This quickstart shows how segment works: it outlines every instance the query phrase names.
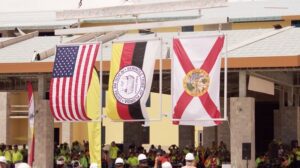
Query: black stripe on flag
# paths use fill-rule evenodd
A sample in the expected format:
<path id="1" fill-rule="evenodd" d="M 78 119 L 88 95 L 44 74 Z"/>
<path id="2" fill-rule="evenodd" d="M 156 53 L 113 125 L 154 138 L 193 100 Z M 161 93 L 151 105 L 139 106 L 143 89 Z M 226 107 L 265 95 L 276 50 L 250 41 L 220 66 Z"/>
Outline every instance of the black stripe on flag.
<path id="1" fill-rule="evenodd" d="M 132 65 L 139 67 L 141 69 L 143 69 L 143 65 L 145 53 L 145 49 L 146 49 L 147 42 L 137 42 L 134 49 L 132 60 Z M 138 101 L 134 103 L 129 105 L 128 107 L 129 111 L 130 114 L 133 119 L 144 119 L 140 103 L 140 100 L 138 100 Z M 146 79 L 147 81 L 147 76 Z"/>

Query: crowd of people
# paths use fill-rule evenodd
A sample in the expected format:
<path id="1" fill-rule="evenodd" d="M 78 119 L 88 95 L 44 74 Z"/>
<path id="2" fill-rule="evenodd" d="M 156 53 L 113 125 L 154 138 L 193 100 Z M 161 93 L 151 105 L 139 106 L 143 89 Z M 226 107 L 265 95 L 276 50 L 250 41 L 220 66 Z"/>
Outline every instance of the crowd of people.
<path id="1" fill-rule="evenodd" d="M 269 150 L 265 153 L 256 158 L 256 167 L 259 168 L 300 168 L 300 148 L 298 145 L 297 141 L 292 142 L 291 145 L 288 145 L 283 143 L 279 140 L 274 140 L 269 144 L 268 149 Z"/>
<path id="2" fill-rule="evenodd" d="M 26 168 L 23 163 L 27 162 L 28 152 L 28 151 L 25 144 L 23 145 L 22 149 L 19 149 L 18 145 L 10 145 L 0 144 L 0 168 Z"/>
<path id="3" fill-rule="evenodd" d="M 156 146 L 152 145 L 147 150 L 142 146 L 130 145 L 124 150 L 122 145 L 112 142 L 108 148 L 103 148 L 102 153 L 102 168 L 178 168 L 187 165 L 197 168 L 220 168 L 223 163 L 230 163 L 230 154 L 225 144 L 222 142 L 218 145 L 214 142 L 210 148 L 205 148 L 200 145 L 195 148 L 193 147 L 187 146 L 182 149 L 173 144 L 165 151 L 160 145 Z M 300 168 L 300 148 L 295 140 L 290 146 L 279 141 L 274 140 L 269 144 L 268 151 L 256 158 L 256 168 Z M 67 143 L 55 145 L 54 152 L 54 168 L 98 168 L 96 163 L 90 163 L 89 148 L 89 144 L 86 140 L 81 143 L 76 141 L 70 145 Z M 28 152 L 25 144 L 19 149 L 18 145 L 10 145 L 0 144 L 0 168 L 30 168 L 27 164 Z"/>
<path id="4" fill-rule="evenodd" d="M 220 167 L 222 163 L 230 163 L 230 155 L 224 143 L 222 142 L 218 145 L 214 142 L 211 148 L 205 148 L 200 145 L 196 148 L 187 146 L 182 149 L 175 145 L 171 145 L 165 152 L 160 145 L 156 146 L 152 145 L 148 150 L 141 146 L 137 146 L 134 144 L 129 145 L 125 151 L 124 148 L 113 141 L 108 148 L 103 148 L 102 153 L 102 168 L 114 168 L 121 163 L 124 168 L 152 167 L 157 168 L 167 168 L 174 167 L 172 168 L 182 167 L 187 164 L 191 164 L 198 168 L 215 168 Z M 95 164 L 90 162 L 89 149 L 89 144 L 86 140 L 81 143 L 76 141 L 71 144 L 65 143 L 59 145 L 55 145 L 54 152 L 54 168 L 98 168 Z M 1 144 L 0 148 L 0 168 L 2 168 L 1 165 L 5 161 L 5 168 L 14 168 L 18 163 L 27 162 L 27 150 L 26 145 L 23 145 L 22 149 L 19 149 L 17 145 L 14 146 Z M 163 167 L 168 165 L 169 167 Z"/>
<path id="5" fill-rule="evenodd" d="M 193 165 L 198 168 L 215 168 L 220 167 L 222 163 L 230 163 L 230 154 L 225 144 L 222 142 L 218 145 L 214 143 L 211 148 L 205 148 L 200 145 L 195 148 L 187 146 L 182 149 L 175 145 L 170 146 L 165 152 L 159 144 L 156 148 L 153 144 L 147 152 L 142 146 L 135 146 L 134 144 L 130 145 L 128 151 L 126 152 L 119 150 L 115 143 L 113 141 L 109 150 L 107 153 L 109 157 L 105 168 L 113 167 L 114 162 L 118 156 L 124 160 L 124 168 L 134 168 L 138 166 L 139 158 L 139 154 L 144 154 L 147 158 L 147 162 L 149 167 L 161 167 L 163 163 L 167 162 L 171 164 L 173 168 L 182 167 L 186 164 L 186 158 L 187 154 L 193 155 Z"/>

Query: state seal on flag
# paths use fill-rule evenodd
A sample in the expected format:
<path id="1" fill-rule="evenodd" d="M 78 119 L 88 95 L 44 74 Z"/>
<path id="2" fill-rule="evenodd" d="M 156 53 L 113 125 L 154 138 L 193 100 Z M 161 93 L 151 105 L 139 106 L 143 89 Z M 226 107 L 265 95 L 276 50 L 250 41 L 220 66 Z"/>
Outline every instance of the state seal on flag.
<path id="1" fill-rule="evenodd" d="M 144 73 L 139 67 L 135 66 L 127 66 L 123 68 L 116 74 L 116 75 L 113 81 L 113 93 L 115 97 L 120 103 L 127 104 L 132 104 L 138 101 L 142 96 L 145 90 L 146 82 L 146 78 Z"/>
<path id="2" fill-rule="evenodd" d="M 186 92 L 191 96 L 197 96 L 197 97 L 201 96 L 206 93 L 209 87 L 210 79 L 209 75 L 205 70 L 201 69 L 193 69 L 187 73 L 183 80 L 183 86 Z"/>

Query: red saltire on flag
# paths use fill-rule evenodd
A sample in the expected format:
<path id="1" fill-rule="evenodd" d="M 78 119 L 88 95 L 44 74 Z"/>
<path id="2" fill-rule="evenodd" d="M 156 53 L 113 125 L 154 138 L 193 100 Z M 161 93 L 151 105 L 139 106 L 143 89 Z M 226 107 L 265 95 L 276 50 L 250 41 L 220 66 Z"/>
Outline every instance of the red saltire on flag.
<path id="1" fill-rule="evenodd" d="M 100 50 L 100 43 L 92 43 L 90 44 L 70 45 L 58 46 L 56 49 L 56 53 L 52 76 L 50 87 L 49 101 L 50 105 L 50 109 L 52 114 L 57 121 L 86 121 L 90 120 L 86 113 L 86 99 L 88 88 L 90 84 L 92 74 L 92 70 L 97 56 Z"/>
<path id="2" fill-rule="evenodd" d="M 223 47 L 224 41 L 224 36 L 208 36 L 210 37 L 188 38 L 177 38 L 173 39 L 173 48 L 174 52 L 172 72 L 172 85 L 173 119 L 173 124 L 186 125 L 191 125 L 212 126 L 220 124 L 220 121 L 213 121 L 213 119 L 220 118 L 220 99 L 219 95 L 220 85 L 220 80 L 221 58 L 220 53 Z M 211 119 L 204 121 L 200 121 L 200 119 Z"/>
<path id="3" fill-rule="evenodd" d="M 35 144 L 34 127 L 34 119 L 35 115 L 34 110 L 34 100 L 32 84 L 29 82 L 27 82 L 28 101 L 28 108 L 29 106 L 28 114 L 28 118 L 29 124 L 31 135 L 31 143 L 28 156 L 28 164 L 32 167 L 34 160 Z"/>

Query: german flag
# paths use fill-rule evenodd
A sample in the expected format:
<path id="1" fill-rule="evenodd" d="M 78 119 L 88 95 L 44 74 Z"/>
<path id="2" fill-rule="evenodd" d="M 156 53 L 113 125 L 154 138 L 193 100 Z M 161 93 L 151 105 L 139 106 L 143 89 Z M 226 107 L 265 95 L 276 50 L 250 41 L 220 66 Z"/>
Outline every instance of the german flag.
<path id="1" fill-rule="evenodd" d="M 112 47 L 112 55 L 110 68 L 109 83 L 108 93 L 107 100 L 107 113 L 110 118 L 116 121 L 145 120 L 149 119 L 146 110 L 146 102 L 149 96 L 151 88 L 153 75 L 154 72 L 155 60 L 159 53 L 160 41 L 158 40 L 151 40 L 153 41 L 139 42 L 132 42 L 114 43 Z"/>

